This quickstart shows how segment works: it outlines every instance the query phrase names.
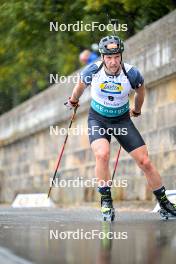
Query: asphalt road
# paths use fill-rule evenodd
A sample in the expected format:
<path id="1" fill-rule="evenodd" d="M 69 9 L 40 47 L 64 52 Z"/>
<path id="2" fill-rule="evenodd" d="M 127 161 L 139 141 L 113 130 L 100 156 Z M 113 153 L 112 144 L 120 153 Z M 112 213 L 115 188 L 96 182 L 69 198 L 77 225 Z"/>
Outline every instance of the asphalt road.
<path id="1" fill-rule="evenodd" d="M 146 264 L 144 263 L 157 264 L 176 263 L 176 220 L 163 221 L 158 214 L 151 213 L 146 211 L 120 211 L 117 216 L 115 222 L 111 224 L 102 222 L 100 213 L 98 209 L 89 207 L 78 207 L 80 208 L 54 209 L 26 209 L 0 208 L 0 264 L 7 264 L 17 263 L 22 264 L 28 264 L 32 263 L 41 264 L 49 263 L 52 264 L 59 263 L 63 264 L 67 263 L 72 264 L 89 264 L 93 263 L 100 264 L 118 263 L 133 264 Z"/>

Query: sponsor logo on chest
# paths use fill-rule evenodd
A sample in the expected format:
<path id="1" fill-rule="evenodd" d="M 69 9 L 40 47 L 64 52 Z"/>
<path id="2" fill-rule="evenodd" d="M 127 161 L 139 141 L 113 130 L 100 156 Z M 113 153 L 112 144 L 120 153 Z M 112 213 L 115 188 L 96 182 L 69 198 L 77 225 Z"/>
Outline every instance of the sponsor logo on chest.
<path id="1" fill-rule="evenodd" d="M 99 87 L 100 87 L 101 91 L 101 92 L 106 93 L 117 94 L 121 94 L 124 89 L 124 87 L 120 84 L 122 83 L 111 81 L 103 81 L 105 82 L 101 83 Z"/>

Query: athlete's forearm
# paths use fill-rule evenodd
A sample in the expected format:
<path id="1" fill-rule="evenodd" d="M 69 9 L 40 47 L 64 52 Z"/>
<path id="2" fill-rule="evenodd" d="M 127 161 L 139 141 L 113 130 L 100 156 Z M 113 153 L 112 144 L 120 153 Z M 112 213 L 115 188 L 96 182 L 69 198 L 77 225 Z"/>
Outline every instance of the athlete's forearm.
<path id="1" fill-rule="evenodd" d="M 83 93 L 86 86 L 85 85 L 80 79 L 77 84 L 76 84 L 74 88 L 70 99 L 74 102 L 79 100 L 80 97 Z"/>
<path id="2" fill-rule="evenodd" d="M 141 87 L 137 89 L 134 97 L 134 108 L 135 112 L 141 112 L 141 109 L 144 101 L 145 93 L 145 88 L 143 84 Z"/>

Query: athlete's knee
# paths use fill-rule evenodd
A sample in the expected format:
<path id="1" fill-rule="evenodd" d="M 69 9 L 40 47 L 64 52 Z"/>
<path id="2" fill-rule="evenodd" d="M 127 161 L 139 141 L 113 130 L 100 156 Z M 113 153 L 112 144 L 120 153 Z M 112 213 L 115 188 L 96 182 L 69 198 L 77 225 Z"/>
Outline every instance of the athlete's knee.
<path id="1" fill-rule="evenodd" d="M 152 166 L 152 163 L 148 156 L 149 155 L 145 155 L 141 157 L 140 157 L 138 161 L 137 162 L 140 168 L 144 169 L 145 170 L 150 170 Z"/>
<path id="2" fill-rule="evenodd" d="M 100 149 L 96 151 L 95 154 L 96 160 L 104 162 L 108 162 L 109 161 L 109 157 L 110 155 L 109 150 L 104 149 Z"/>

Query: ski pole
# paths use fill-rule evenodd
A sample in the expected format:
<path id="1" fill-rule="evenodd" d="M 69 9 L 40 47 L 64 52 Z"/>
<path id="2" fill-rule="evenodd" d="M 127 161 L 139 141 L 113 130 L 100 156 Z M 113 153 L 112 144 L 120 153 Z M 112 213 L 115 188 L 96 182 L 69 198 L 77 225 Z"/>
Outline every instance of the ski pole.
<path id="1" fill-rule="evenodd" d="M 121 144 L 117 155 L 117 156 L 115 164 L 113 173 L 112 177 L 112 181 L 113 181 L 115 174 L 118 163 L 121 150 Z M 131 113 L 130 116 L 132 116 Z"/>
<path id="2" fill-rule="evenodd" d="M 114 19 L 110 18 L 109 14 L 107 13 L 109 12 L 106 12 L 108 23 L 111 23 L 109 24 L 113 25 L 113 30 L 112 29 L 114 36 L 116 35 L 115 28 L 114 27 L 117 26 L 118 26 L 119 22 L 118 23 L 118 19 Z"/>
<path id="3" fill-rule="evenodd" d="M 116 170 L 118 163 L 121 150 L 121 144 L 117 155 L 117 156 L 115 164 L 113 173 L 112 178 L 112 182 L 115 175 Z M 131 117 L 132 117 L 131 113 L 130 116 Z"/>
<path id="4" fill-rule="evenodd" d="M 62 146 L 60 154 L 59 154 L 57 163 L 56 167 L 52 181 L 52 183 L 49 189 L 48 194 L 48 198 L 49 198 L 53 185 L 53 183 L 55 179 L 57 173 L 61 160 L 65 147 L 68 137 L 68 131 L 71 127 L 75 117 L 77 109 L 80 106 L 77 104 L 74 109 L 74 112 L 70 121 L 69 128 L 68 126 L 67 134 L 64 141 L 63 146 Z"/>
<path id="5" fill-rule="evenodd" d="M 114 167 L 114 169 L 112 177 L 112 183 L 115 175 L 115 174 L 118 163 L 121 150 L 121 144 L 117 155 L 116 161 Z"/>

